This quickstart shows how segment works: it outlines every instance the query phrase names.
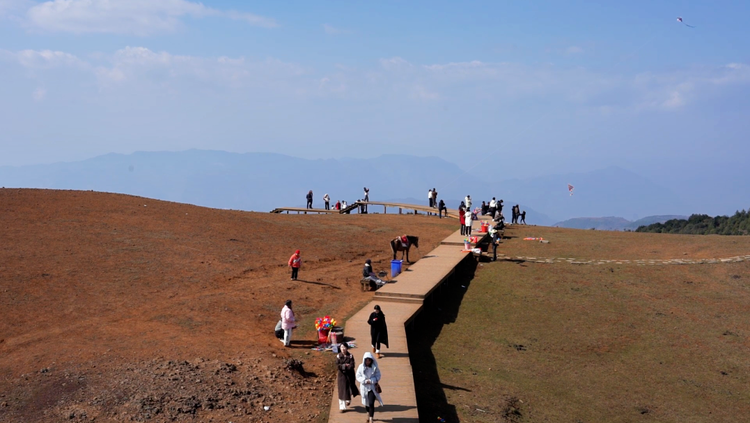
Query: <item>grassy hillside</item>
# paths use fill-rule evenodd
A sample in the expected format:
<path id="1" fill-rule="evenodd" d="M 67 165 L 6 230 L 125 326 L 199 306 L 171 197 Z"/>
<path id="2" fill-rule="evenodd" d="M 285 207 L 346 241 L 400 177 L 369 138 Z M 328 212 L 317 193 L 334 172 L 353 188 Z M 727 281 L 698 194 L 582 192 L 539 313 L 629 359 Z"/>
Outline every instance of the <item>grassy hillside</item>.
<path id="1" fill-rule="evenodd" d="M 644 265 L 630 264 L 582 265 L 567 263 L 545 264 L 523 259 L 481 264 L 474 278 L 458 282 L 440 302 L 429 319 L 443 322 L 430 352 L 444 400 L 434 395 L 435 414 L 422 416 L 427 422 L 439 417 L 469 422 L 521 422 L 744 421 L 750 413 L 750 365 L 745 356 L 750 342 L 750 261 L 713 264 L 679 265 Z M 747 254 L 749 244 L 740 238 L 671 236 L 630 233 L 607 233 L 558 229 L 544 234 L 551 244 L 522 241 L 525 236 L 538 235 L 539 228 L 514 228 L 501 248 L 505 254 L 541 257 L 575 257 L 585 256 L 606 259 L 636 258 L 638 250 L 646 257 L 714 257 Z M 453 305 L 457 307 L 455 321 L 445 317 Z M 414 364 L 417 371 L 429 371 Z"/>

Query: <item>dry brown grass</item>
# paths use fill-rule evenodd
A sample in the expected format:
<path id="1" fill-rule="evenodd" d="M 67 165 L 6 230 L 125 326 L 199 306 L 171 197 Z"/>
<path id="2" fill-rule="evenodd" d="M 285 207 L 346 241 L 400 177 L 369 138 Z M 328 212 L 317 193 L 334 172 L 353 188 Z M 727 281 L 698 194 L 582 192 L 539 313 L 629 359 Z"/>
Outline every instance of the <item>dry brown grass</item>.
<path id="1" fill-rule="evenodd" d="M 481 422 L 514 421 L 619 422 L 642 421 L 696 422 L 701 421 L 747 421 L 750 414 L 750 363 L 747 359 L 750 331 L 750 262 L 713 264 L 663 266 L 543 264 L 528 262 L 499 262 L 484 264 L 466 290 L 455 324 L 445 326 L 432 348 L 441 384 L 452 388 L 445 390 L 447 405 L 455 406 L 455 416 L 462 421 Z M 624 233 L 546 228 L 522 227 L 509 230 L 512 239 L 506 241 L 501 249 L 510 255 L 604 259 L 675 258 L 711 258 L 749 254 L 750 237 L 719 237 Z M 550 245 L 521 241 L 524 236 L 541 236 L 550 240 Z"/>

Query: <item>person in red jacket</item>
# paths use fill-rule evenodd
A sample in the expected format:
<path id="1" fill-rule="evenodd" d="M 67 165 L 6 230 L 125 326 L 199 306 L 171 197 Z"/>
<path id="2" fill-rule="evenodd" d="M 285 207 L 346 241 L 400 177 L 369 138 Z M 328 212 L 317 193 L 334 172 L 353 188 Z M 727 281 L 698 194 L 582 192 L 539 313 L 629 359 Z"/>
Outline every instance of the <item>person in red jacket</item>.
<path id="1" fill-rule="evenodd" d="M 291 280 L 297 280 L 299 268 L 301 267 L 301 261 L 300 250 L 296 250 L 294 254 L 289 258 L 288 264 L 292 271 L 291 276 Z"/>
<path id="2" fill-rule="evenodd" d="M 464 208 L 464 203 L 462 202 L 458 210 L 459 219 L 461 227 L 461 235 L 466 235 L 466 226 Z"/>

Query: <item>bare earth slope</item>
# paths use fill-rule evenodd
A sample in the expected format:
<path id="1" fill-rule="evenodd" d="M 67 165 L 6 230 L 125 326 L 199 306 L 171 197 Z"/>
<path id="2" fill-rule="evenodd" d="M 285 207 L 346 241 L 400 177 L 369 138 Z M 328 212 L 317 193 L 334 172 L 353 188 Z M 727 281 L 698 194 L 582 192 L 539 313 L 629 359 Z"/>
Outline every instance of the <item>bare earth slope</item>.
<path id="1" fill-rule="evenodd" d="M 360 291 L 359 282 L 363 260 L 372 258 L 376 270 L 388 268 L 391 257 L 387 240 L 404 233 L 420 236 L 421 254 L 429 251 L 456 228 L 457 222 L 422 216 L 348 215 L 279 215 L 210 209 L 131 196 L 92 192 L 0 189 L 0 421 L 194 421 L 225 421 L 242 416 L 241 421 L 325 421 L 333 378 L 330 355 L 314 352 L 314 318 L 329 313 L 341 321 L 372 298 L 372 293 Z M 285 299 L 293 299 L 300 322 L 292 349 L 284 349 L 271 333 Z M 295 249 L 302 250 L 303 265 L 298 282 L 290 281 L 286 262 Z M 304 360 L 304 371 L 290 371 L 284 367 L 289 357 Z"/>

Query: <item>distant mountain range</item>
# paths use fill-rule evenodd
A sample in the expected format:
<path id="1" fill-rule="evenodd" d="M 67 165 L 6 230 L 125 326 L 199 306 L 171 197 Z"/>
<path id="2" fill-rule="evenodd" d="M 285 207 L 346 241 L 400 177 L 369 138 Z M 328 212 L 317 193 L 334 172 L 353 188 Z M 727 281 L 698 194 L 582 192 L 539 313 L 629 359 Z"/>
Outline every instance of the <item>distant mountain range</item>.
<path id="1" fill-rule="evenodd" d="M 476 206 L 495 197 L 504 199 L 506 215 L 509 219 L 511 205 L 518 204 L 526 211 L 528 224 L 552 225 L 554 222 L 579 216 L 608 216 L 617 215 L 635 219 L 639 216 L 674 213 L 684 209 L 683 202 L 671 191 L 627 170 L 611 167 L 595 171 L 524 179 L 501 180 L 492 168 L 483 170 L 481 175 L 470 174 L 451 163 L 436 157 L 421 157 L 402 155 L 386 155 L 370 159 L 343 159 L 311 160 L 270 153 L 233 153 L 218 151 L 189 150 L 178 152 L 138 152 L 126 155 L 113 153 L 82 161 L 17 167 L 0 166 L 0 186 L 15 187 L 91 190 L 122 193 L 217 208 L 265 211 L 284 206 L 304 206 L 306 193 L 312 188 L 314 195 L 314 206 L 321 207 L 323 193 L 329 193 L 333 201 L 344 200 L 350 203 L 363 197 L 363 186 L 369 187 L 371 201 L 411 200 L 427 204 L 427 190 L 434 187 L 450 208 L 455 208 L 467 194 L 471 194 Z M 568 196 L 567 183 L 575 185 L 574 196 Z"/>
<path id="2" fill-rule="evenodd" d="M 647 226 L 656 223 L 663 223 L 672 219 L 685 219 L 687 216 L 671 215 L 662 215 L 658 216 L 650 216 L 634 221 L 630 221 L 621 217 L 578 218 L 570 219 L 554 224 L 554 226 L 566 228 L 583 229 L 610 230 L 617 231 L 634 230 L 641 226 Z"/>

